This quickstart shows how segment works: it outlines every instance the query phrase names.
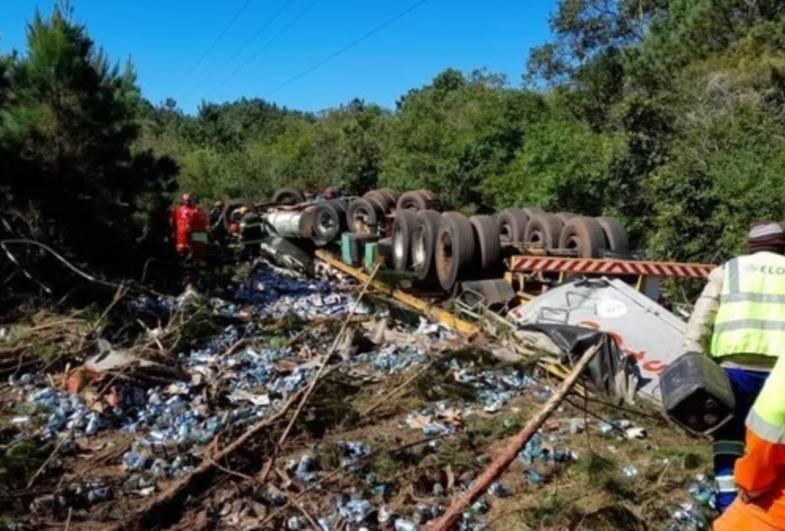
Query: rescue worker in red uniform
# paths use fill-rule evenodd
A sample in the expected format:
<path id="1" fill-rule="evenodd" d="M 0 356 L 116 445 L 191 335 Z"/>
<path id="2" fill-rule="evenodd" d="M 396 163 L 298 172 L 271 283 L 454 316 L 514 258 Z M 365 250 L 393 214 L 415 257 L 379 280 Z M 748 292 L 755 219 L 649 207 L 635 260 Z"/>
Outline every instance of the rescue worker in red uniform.
<path id="1" fill-rule="evenodd" d="M 208 244 L 208 233 L 209 219 L 206 213 L 195 204 L 190 194 L 183 193 L 180 204 L 173 212 L 173 221 L 175 245 L 179 255 L 185 258 L 201 259 L 205 257 Z"/>

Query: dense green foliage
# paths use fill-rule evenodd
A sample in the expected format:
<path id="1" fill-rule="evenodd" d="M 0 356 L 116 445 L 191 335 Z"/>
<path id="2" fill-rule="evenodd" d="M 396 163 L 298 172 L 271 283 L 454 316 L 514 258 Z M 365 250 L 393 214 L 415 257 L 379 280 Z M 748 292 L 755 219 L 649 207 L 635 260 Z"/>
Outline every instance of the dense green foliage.
<path id="1" fill-rule="evenodd" d="M 431 82 L 402 96 L 393 111 L 357 100 L 320 113 L 296 112 L 255 98 L 220 104 L 204 103 L 194 117 L 183 113 L 171 99 L 156 107 L 141 100 L 131 69 L 110 68 L 105 57 L 94 49 L 84 30 L 57 11 L 48 21 L 37 17 L 30 26 L 27 56 L 11 55 L 0 60 L 0 141 L 6 198 L 10 192 L 17 205 L 35 202 L 45 217 L 76 206 L 87 213 L 85 223 L 103 220 L 103 208 L 121 214 L 109 225 L 126 239 L 143 241 L 151 226 L 149 222 L 172 196 L 166 177 L 178 169 L 177 185 L 205 200 L 233 197 L 264 198 L 284 184 L 316 189 L 335 184 L 346 193 L 358 193 L 377 186 L 407 188 L 428 187 L 440 193 L 448 206 L 469 211 L 492 211 L 511 205 L 539 205 L 551 210 L 616 215 L 624 218 L 638 246 L 658 257 L 688 260 L 718 260 L 741 249 L 747 224 L 761 218 L 783 219 L 785 202 L 785 3 L 775 0 L 560 0 L 551 20 L 554 39 L 531 51 L 519 89 L 500 76 L 481 70 L 469 73 L 446 69 Z M 137 213 L 131 224 L 123 221 L 132 211 Z"/>
<path id="2" fill-rule="evenodd" d="M 17 228 L 17 233 L 47 240 L 74 252 L 85 259 L 107 266 L 123 266 L 139 250 L 148 249 L 154 233 L 167 230 L 165 214 L 176 168 L 174 161 L 154 158 L 150 153 L 131 150 L 139 130 L 137 121 L 142 101 L 132 67 L 111 66 L 105 55 L 94 47 L 84 28 L 72 22 L 66 6 L 56 8 L 47 20 L 37 14 L 29 25 L 27 54 L 4 57 L 4 92 L 0 102 L 0 145 L 3 167 L 2 189 L 4 222 Z"/>

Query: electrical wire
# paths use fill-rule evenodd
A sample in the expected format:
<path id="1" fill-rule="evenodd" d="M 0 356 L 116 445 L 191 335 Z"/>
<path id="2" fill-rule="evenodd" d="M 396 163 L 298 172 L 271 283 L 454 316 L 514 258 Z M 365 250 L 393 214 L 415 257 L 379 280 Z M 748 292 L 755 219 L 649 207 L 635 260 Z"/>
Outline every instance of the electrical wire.
<path id="1" fill-rule="evenodd" d="M 358 38 L 341 48 L 309 67 L 289 79 L 265 95 L 265 99 L 292 84 L 333 60 L 386 28 L 427 2 L 429 0 L 419 0 L 410 6 Z"/>
<path id="2" fill-rule="evenodd" d="M 260 55 L 264 51 L 269 51 L 269 47 L 280 37 L 288 31 L 305 17 L 320 0 L 313 0 L 310 4 L 306 5 L 290 22 L 268 40 L 262 46 L 256 53 L 251 55 L 235 69 L 229 77 L 235 77 L 240 72 L 254 59 Z"/>
<path id="3" fill-rule="evenodd" d="M 258 29 L 229 59 L 225 61 L 215 70 L 213 74 L 205 84 L 209 85 L 217 78 L 219 73 L 238 58 L 278 17 L 297 0 L 288 0 L 263 23 Z"/>
<path id="4" fill-rule="evenodd" d="M 249 6 L 253 0 L 245 0 L 238 11 L 234 15 L 229 22 L 223 29 L 212 43 L 205 53 L 201 56 L 195 65 L 191 70 L 189 77 L 194 74 L 206 59 L 215 49 L 218 44 L 227 34 L 231 27 L 235 24 L 242 14 Z"/>

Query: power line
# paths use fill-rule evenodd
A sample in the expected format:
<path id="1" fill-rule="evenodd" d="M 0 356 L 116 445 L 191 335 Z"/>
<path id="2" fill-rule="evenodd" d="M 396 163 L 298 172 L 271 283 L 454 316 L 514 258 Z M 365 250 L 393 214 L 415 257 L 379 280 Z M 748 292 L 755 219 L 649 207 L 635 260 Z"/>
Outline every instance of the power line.
<path id="1" fill-rule="evenodd" d="M 223 69 L 231 63 L 238 57 L 275 21 L 287 8 L 293 4 L 296 0 L 287 0 L 282 6 L 282 7 L 272 14 L 246 42 L 226 61 L 218 68 L 214 71 L 214 75 L 208 80 L 208 84 L 212 82 Z"/>
<path id="2" fill-rule="evenodd" d="M 242 14 L 248 7 L 251 4 L 252 0 L 246 0 L 228 23 L 222 30 L 204 54 L 199 59 L 196 64 L 191 70 L 191 74 L 192 76 L 202 64 L 207 57 L 213 52 L 218 44 L 227 34 L 229 30 L 237 21 Z"/>
<path id="3" fill-rule="evenodd" d="M 419 0 L 406 9 L 397 14 L 355 40 L 336 51 L 289 79 L 279 86 L 265 95 L 265 99 L 276 93 L 328 63 L 394 23 L 427 2 L 429 0 Z"/>
<path id="4" fill-rule="evenodd" d="M 311 10 L 320 0 L 313 0 L 310 4 L 306 5 L 289 23 L 262 45 L 262 46 L 256 53 L 251 55 L 235 69 L 229 77 L 234 77 L 248 65 L 252 60 L 260 55 L 264 51 L 268 51 L 271 44 L 288 31 L 308 14 Z"/>

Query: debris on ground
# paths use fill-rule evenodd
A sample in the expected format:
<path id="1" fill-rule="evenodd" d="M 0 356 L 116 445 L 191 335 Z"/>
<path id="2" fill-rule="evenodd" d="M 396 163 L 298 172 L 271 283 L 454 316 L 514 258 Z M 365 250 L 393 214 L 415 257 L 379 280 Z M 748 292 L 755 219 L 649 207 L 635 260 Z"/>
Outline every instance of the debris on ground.
<path id="1" fill-rule="evenodd" d="M 69 526 L 108 526 L 141 517 L 153 503 L 208 462 L 212 470 L 167 522 L 180 528 L 200 526 L 271 529 L 420 529 L 443 514 L 454 498 L 466 491 L 496 454 L 505 438 L 518 431 L 553 394 L 559 382 L 529 360 L 502 361 L 492 353 L 496 345 L 466 341 L 455 333 L 372 296 L 357 301 L 360 285 L 319 265 L 310 277 L 261 263 L 233 288 L 219 295 L 190 289 L 178 297 L 138 296 L 125 301 L 124 324 L 92 329 L 87 320 L 72 328 L 70 340 L 52 341 L 48 359 L 61 359 L 51 369 L 24 356 L 17 370 L 9 370 L 0 391 L 0 502 L 5 507 L 2 525 L 23 530 L 44 521 Z M 603 405 L 576 391 L 537 431 L 507 470 L 462 516 L 460 530 L 559 527 L 623 529 L 639 520 L 661 522 L 669 531 L 705 528 L 714 506 L 706 444 L 678 433 L 644 407 Z M 248 444 L 218 461 L 209 463 L 236 439 L 264 420 L 270 422 Z M 18 348 L 16 327 L 2 326 L 0 349 Z M 297 402 L 311 384 L 315 389 L 306 404 Z M 324 359 L 346 321 L 333 356 Z M 133 339 L 123 327 L 137 326 L 139 336 Z"/>

